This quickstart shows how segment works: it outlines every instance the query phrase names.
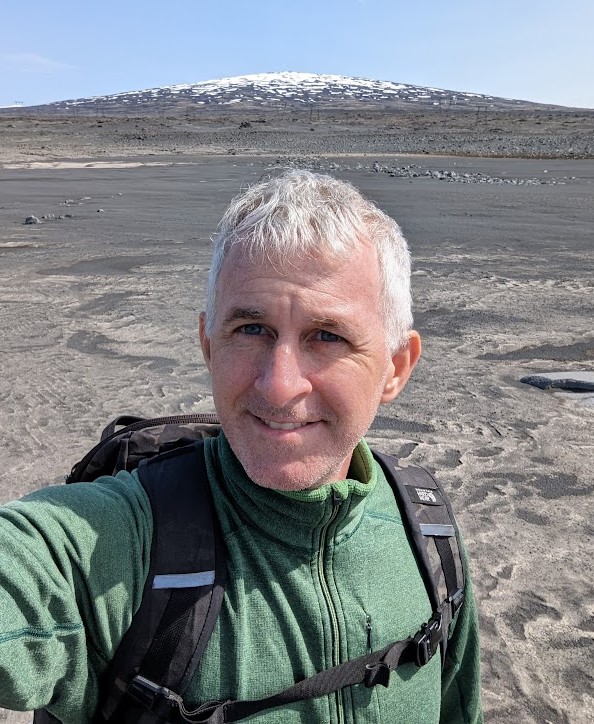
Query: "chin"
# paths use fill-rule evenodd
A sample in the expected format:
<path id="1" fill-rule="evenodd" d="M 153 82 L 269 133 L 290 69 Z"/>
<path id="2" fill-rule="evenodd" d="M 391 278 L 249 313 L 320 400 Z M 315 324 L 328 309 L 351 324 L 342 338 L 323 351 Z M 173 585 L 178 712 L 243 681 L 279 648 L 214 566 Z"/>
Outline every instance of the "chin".
<path id="1" fill-rule="evenodd" d="M 308 470 L 299 469 L 295 470 L 279 467 L 272 470 L 262 470 L 261 466 L 257 465 L 252 466 L 248 464 L 244 468 L 250 479 L 259 486 L 264 488 L 288 492 L 315 489 L 336 480 L 342 479 L 340 475 L 334 472 L 336 466 L 334 465 L 319 469 L 320 471 L 312 473 L 310 465 Z M 299 464 L 299 468 L 304 467 Z"/>
<path id="2" fill-rule="evenodd" d="M 320 445 L 317 451 L 310 450 L 308 455 L 303 454 L 301 446 L 292 447 L 285 445 L 272 444 L 269 440 L 265 445 L 248 444 L 243 436 L 235 437 L 232 431 L 227 434 L 229 444 L 248 477 L 257 485 L 264 488 L 282 491 L 295 491 L 315 489 L 334 481 L 343 479 L 347 474 L 352 452 L 356 443 L 351 444 L 351 439 L 342 448 L 348 452 L 343 456 L 337 456 L 337 444 L 332 448 L 330 444 Z"/>
<path id="3" fill-rule="evenodd" d="M 251 478 L 256 485 L 268 489 L 287 492 L 292 492 L 313 489 L 320 487 L 326 483 L 318 481 L 309 481 L 275 478 L 274 480 L 262 479 L 257 479 Z"/>

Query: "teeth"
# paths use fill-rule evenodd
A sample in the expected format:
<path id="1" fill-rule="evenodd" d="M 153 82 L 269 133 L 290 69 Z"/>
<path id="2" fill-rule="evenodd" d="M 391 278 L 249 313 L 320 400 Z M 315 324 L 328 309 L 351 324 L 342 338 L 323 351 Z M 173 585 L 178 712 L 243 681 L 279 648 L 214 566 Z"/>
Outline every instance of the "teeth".
<path id="1" fill-rule="evenodd" d="M 282 430 L 286 430 L 288 431 L 297 429 L 307 424 L 308 423 L 280 423 L 272 421 L 266 420 L 262 420 L 266 425 L 273 429 Z"/>

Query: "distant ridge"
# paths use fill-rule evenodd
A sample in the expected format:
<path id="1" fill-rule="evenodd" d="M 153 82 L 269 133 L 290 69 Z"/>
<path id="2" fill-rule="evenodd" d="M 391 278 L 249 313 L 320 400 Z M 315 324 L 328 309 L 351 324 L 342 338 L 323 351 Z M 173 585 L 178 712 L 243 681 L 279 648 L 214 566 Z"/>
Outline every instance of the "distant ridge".
<path id="1" fill-rule="evenodd" d="M 290 72 L 277 72 L 241 76 L 92 97 L 66 100 L 43 105 L 26 107 L 22 110 L 81 114 L 100 113 L 109 115 L 171 112 L 204 108 L 230 111 L 252 109 L 268 110 L 301 109 L 308 107 L 345 109 L 358 108 L 377 109 L 402 108 L 467 110 L 558 109 L 562 107 L 472 93 L 417 86 L 408 84 L 344 76 Z"/>

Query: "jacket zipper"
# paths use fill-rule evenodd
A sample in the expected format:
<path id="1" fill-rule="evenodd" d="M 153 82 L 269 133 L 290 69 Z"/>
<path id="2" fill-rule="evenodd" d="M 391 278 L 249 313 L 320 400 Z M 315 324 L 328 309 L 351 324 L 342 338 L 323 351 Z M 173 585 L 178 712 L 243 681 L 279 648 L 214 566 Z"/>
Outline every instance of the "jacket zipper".
<path id="1" fill-rule="evenodd" d="M 321 530 L 320 537 L 320 542 L 318 554 L 318 575 L 323 595 L 331 621 L 332 633 L 332 666 L 337 666 L 340 662 L 340 647 L 338 617 L 331 596 L 324 570 L 324 557 L 326 545 L 327 533 L 330 526 L 337 516 L 342 499 L 338 496 L 334 495 L 333 500 L 333 508 L 331 516 Z M 337 716 L 337 724 L 344 724 L 344 714 L 341 690 L 335 692 L 336 696 Z"/>

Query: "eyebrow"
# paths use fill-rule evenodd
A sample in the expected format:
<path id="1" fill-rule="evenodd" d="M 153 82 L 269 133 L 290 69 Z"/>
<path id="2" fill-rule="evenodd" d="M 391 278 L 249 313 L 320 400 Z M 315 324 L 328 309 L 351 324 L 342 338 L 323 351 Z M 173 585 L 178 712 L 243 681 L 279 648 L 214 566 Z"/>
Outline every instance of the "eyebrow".
<path id="1" fill-rule="evenodd" d="M 223 321 L 224 324 L 229 324 L 234 322 L 248 319 L 253 320 L 261 320 L 265 318 L 264 312 L 260 309 L 249 307 L 233 307 L 226 315 Z"/>
<path id="2" fill-rule="evenodd" d="M 328 317 L 314 317 L 310 320 L 313 325 L 321 327 L 328 329 L 345 329 L 345 324 L 340 322 L 334 318 Z"/>

